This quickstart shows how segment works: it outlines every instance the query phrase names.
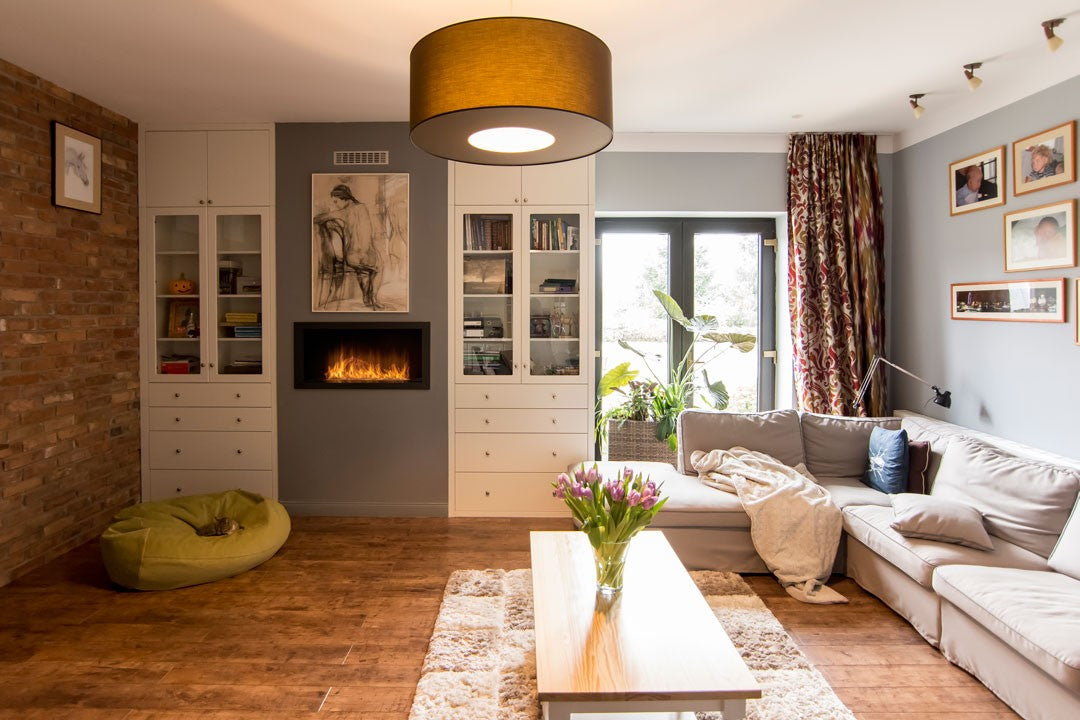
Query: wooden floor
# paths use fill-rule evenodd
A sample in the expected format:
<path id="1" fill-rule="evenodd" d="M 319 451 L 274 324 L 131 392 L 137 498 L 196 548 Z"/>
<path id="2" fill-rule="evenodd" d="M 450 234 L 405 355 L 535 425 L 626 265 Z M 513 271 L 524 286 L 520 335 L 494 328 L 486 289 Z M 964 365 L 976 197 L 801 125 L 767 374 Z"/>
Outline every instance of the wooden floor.
<path id="1" fill-rule="evenodd" d="M 528 568 L 528 529 L 569 529 L 569 521 L 296 518 L 292 536 L 278 555 L 256 570 L 222 582 L 170 592 L 122 592 L 109 585 L 93 542 L 0 590 L 0 720 L 275 720 L 331 717 L 337 720 L 405 720 L 447 577 L 456 568 Z M 947 662 L 896 615 L 845 579 L 835 587 L 852 600 L 848 606 L 806 606 L 786 596 L 768 576 L 749 580 L 845 702 L 862 720 L 999 720 L 1016 717 L 981 684 Z"/>

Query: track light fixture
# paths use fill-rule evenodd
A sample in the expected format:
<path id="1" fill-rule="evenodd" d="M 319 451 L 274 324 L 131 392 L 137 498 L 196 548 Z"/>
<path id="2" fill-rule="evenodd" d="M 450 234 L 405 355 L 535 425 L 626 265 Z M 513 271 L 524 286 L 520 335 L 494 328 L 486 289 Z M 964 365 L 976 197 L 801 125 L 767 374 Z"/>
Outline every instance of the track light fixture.
<path id="1" fill-rule="evenodd" d="M 1063 40 L 1055 34 L 1055 28 L 1061 25 L 1066 20 L 1063 18 L 1058 18 L 1041 22 L 1043 28 L 1049 50 L 1053 52 L 1058 50 L 1063 43 Z"/>
<path id="2" fill-rule="evenodd" d="M 918 100 L 925 96 L 924 92 L 909 95 L 909 105 L 911 106 L 914 115 L 916 119 L 920 118 L 924 111 L 924 107 L 919 104 Z"/>
<path id="3" fill-rule="evenodd" d="M 970 91 L 975 91 L 983 82 L 979 77 L 975 76 L 974 71 L 982 67 L 982 62 L 964 64 L 964 74 L 967 80 Z"/>

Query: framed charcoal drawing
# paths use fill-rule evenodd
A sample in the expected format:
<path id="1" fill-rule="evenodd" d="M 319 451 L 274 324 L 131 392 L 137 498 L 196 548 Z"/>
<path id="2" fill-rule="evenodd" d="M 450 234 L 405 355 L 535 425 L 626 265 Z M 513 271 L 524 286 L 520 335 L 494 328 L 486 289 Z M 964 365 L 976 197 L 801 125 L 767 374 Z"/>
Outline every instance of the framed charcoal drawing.
<path id="1" fill-rule="evenodd" d="M 409 176 L 406 172 L 377 174 L 312 174 L 311 310 L 315 312 L 407 312 L 409 307 Z"/>
<path id="2" fill-rule="evenodd" d="M 53 205 L 101 214 L 101 140 L 55 121 L 52 123 L 53 137 Z"/>
<path id="3" fill-rule="evenodd" d="M 1075 217 L 1076 211 L 1076 199 L 1036 207 L 1004 215 L 1005 271 L 1010 272 L 1074 267 L 1077 263 L 1077 250 Z"/>
<path id="4" fill-rule="evenodd" d="M 1014 195 L 1020 195 L 1076 181 L 1075 120 L 1061 125 L 1023 138 L 1012 143 L 1014 178 Z"/>
<path id="5" fill-rule="evenodd" d="M 1005 201 L 1005 190 L 1002 184 L 1004 177 L 1004 145 L 954 162 L 949 165 L 950 215 L 956 215 L 1003 205 Z"/>
<path id="6" fill-rule="evenodd" d="M 1065 278 L 1035 280 L 1023 280 L 977 283 L 960 283 L 951 285 L 951 317 L 955 320 L 995 320 L 1002 321 L 1059 323 L 1065 322 Z"/>

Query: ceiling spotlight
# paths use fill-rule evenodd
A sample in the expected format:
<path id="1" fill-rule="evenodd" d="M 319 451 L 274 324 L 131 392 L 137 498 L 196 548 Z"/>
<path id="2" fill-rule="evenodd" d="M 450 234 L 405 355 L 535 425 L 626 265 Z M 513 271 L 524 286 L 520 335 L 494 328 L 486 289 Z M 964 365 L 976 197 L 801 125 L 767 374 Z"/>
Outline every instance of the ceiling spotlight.
<path id="1" fill-rule="evenodd" d="M 924 112 L 924 107 L 919 104 L 918 100 L 925 96 L 925 93 L 909 94 L 909 105 L 911 106 L 914 115 L 916 119 L 920 118 Z"/>
<path id="2" fill-rule="evenodd" d="M 1055 35 L 1054 29 L 1059 26 L 1065 21 L 1064 17 L 1041 22 L 1046 39 L 1047 45 L 1051 52 L 1057 51 L 1063 43 L 1062 39 Z"/>
<path id="3" fill-rule="evenodd" d="M 964 74 L 967 80 L 970 90 L 974 91 L 984 82 L 974 74 L 974 71 L 982 67 L 982 62 L 977 63 L 971 63 L 964 65 Z"/>

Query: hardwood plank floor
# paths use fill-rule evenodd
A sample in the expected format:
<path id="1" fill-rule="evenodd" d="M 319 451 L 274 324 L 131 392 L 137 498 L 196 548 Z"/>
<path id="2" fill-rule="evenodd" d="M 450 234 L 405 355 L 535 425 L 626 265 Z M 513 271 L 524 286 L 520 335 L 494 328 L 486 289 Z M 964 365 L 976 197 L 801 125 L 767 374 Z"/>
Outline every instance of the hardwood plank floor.
<path id="1" fill-rule="evenodd" d="M 406 720 L 446 580 L 456 569 L 529 567 L 529 529 L 570 529 L 569 520 L 296 518 L 292 536 L 276 557 L 255 570 L 227 581 L 169 592 L 145 593 L 118 591 L 105 577 L 96 543 L 90 543 L 0 590 L 0 720 L 273 720 L 323 718 L 338 720 Z M 852 600 L 848 606 L 806 606 L 787 596 L 770 577 L 754 576 L 748 580 L 860 720 L 1002 720 L 1016 717 L 983 686 L 927 645 L 907 623 L 847 579 L 834 586 Z"/>

